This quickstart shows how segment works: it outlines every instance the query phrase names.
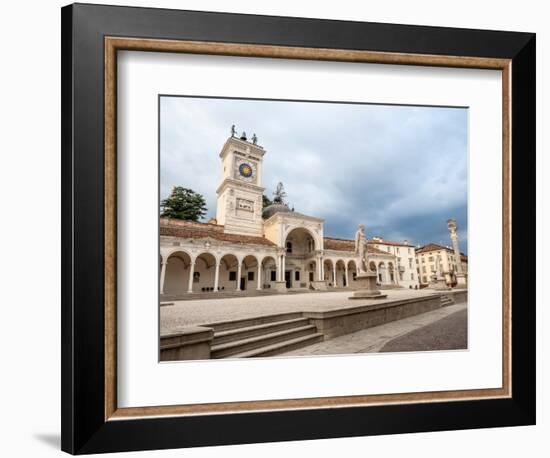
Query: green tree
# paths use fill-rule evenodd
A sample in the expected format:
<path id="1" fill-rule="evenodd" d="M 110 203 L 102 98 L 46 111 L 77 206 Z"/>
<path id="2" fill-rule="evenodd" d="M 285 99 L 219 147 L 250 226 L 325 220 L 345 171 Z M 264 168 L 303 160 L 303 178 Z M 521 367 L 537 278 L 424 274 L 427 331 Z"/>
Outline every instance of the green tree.
<path id="1" fill-rule="evenodd" d="M 204 198 L 201 194 L 197 193 L 190 189 L 179 186 L 174 186 L 169 197 L 165 199 L 161 202 L 161 216 L 175 219 L 197 221 L 205 216 L 207 211 L 206 202 Z"/>
<path id="2" fill-rule="evenodd" d="M 269 206 L 272 205 L 273 202 L 264 194 L 262 196 L 262 201 L 263 205 L 262 209 L 264 209 Z"/>

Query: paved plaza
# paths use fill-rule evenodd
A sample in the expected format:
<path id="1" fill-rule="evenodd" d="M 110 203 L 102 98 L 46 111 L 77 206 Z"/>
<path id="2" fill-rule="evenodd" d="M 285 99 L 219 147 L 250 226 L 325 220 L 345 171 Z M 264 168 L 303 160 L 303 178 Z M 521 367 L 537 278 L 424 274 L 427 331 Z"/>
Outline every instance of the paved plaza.
<path id="1" fill-rule="evenodd" d="M 303 356 L 381 352 L 426 351 L 435 350 L 454 350 L 467 348 L 467 303 L 460 303 L 429 312 L 349 334 L 278 355 L 279 356 Z"/>
<path id="2" fill-rule="evenodd" d="M 356 307 L 360 305 L 379 304 L 392 301 L 423 297 L 435 294 L 434 290 L 411 290 L 397 289 L 384 291 L 387 295 L 387 299 L 365 300 L 350 300 L 353 291 L 319 292 L 313 292 L 298 294 L 283 294 L 264 296 L 242 297 L 175 301 L 173 305 L 160 307 L 160 317 L 161 333 L 183 327 L 276 314 L 280 313 L 312 311 L 325 311 L 350 307 Z"/>

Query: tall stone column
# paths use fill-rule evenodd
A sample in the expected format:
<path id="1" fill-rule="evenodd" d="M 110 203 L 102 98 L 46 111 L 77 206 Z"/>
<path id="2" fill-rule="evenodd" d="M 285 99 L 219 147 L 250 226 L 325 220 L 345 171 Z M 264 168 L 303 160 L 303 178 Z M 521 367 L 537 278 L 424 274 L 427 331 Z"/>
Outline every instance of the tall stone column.
<path id="1" fill-rule="evenodd" d="M 337 283 L 336 268 L 336 264 L 337 263 L 333 262 L 333 287 L 337 287 Z"/>
<path id="2" fill-rule="evenodd" d="M 214 287 L 214 291 L 217 292 L 219 287 L 219 275 L 220 261 L 218 260 L 216 261 L 215 270 Z"/>
<path id="3" fill-rule="evenodd" d="M 257 271 L 257 290 L 262 290 L 261 276 L 262 272 L 262 266 L 261 262 L 258 262 Z"/>
<path id="4" fill-rule="evenodd" d="M 191 260 L 189 268 L 188 290 L 188 293 L 192 293 L 193 291 L 193 279 L 194 273 L 195 261 L 193 260 Z"/>
<path id="5" fill-rule="evenodd" d="M 456 220 L 450 218 L 447 222 L 448 229 L 449 231 L 456 260 L 457 272 L 457 287 L 466 287 L 466 276 L 462 269 L 461 256 L 459 246 L 459 241 L 457 231 L 457 225 Z"/>
<path id="6" fill-rule="evenodd" d="M 450 235 L 455 256 L 457 260 L 457 273 L 462 274 L 461 256 L 460 253 L 458 236 L 457 231 L 457 227 L 456 220 L 450 218 L 447 222 L 448 228 Z"/>
<path id="7" fill-rule="evenodd" d="M 350 286 L 349 281 L 348 266 L 349 265 L 345 264 L 345 281 L 346 285 L 344 286 L 348 287 Z"/>
<path id="8" fill-rule="evenodd" d="M 238 260 L 238 266 L 237 275 L 237 279 L 236 277 L 237 283 L 236 290 L 238 291 L 242 290 L 240 288 L 241 281 L 242 265 L 242 261 Z"/>
<path id="9" fill-rule="evenodd" d="M 164 294 L 164 289 L 165 277 L 167 265 L 168 260 L 163 260 L 162 263 L 161 267 L 160 280 L 160 293 L 161 295 Z"/>

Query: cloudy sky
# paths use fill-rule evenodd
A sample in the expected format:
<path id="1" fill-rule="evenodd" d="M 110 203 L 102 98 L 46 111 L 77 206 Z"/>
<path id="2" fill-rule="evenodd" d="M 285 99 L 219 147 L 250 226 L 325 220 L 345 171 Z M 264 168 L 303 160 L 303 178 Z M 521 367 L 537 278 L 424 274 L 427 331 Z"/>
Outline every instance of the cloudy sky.
<path id="1" fill-rule="evenodd" d="M 263 184 L 270 199 L 278 182 L 283 181 L 289 205 L 299 212 L 325 219 L 325 235 L 352 239 L 357 223 L 364 223 L 368 238 L 378 235 L 391 240 L 408 240 L 415 244 L 436 243 L 451 245 L 445 221 L 450 217 L 457 218 L 462 251 L 467 252 L 467 108 L 389 106 L 340 103 L 322 103 L 162 96 L 160 104 L 160 162 L 161 168 L 160 197 L 165 199 L 174 185 L 188 187 L 204 195 L 208 208 L 207 218 L 216 217 L 216 191 L 221 173 L 219 153 L 234 123 L 239 133 L 245 130 L 249 138 L 256 132 L 258 143 L 266 149 L 263 170 Z"/>

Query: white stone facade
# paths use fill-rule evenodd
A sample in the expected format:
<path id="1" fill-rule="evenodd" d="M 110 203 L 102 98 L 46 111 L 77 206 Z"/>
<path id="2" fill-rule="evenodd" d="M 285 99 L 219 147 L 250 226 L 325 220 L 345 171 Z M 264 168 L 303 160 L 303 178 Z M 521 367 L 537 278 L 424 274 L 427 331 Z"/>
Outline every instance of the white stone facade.
<path id="1" fill-rule="evenodd" d="M 306 289 L 353 288 L 359 260 L 354 240 L 325 237 L 323 219 L 298 213 L 287 207 L 282 201 L 262 210 L 262 164 L 265 151 L 262 147 L 243 138 L 230 137 L 225 143 L 220 153 L 221 165 L 221 177 L 217 190 L 217 204 L 216 221 L 201 223 L 160 218 L 160 291 L 162 295 L 179 295 L 189 293 L 275 289 L 281 291 L 289 288 Z M 395 287 L 414 288 L 419 287 L 414 260 L 414 248 L 406 243 L 402 244 L 380 240 L 368 240 L 368 261 L 370 270 L 376 271 L 379 284 Z"/>

